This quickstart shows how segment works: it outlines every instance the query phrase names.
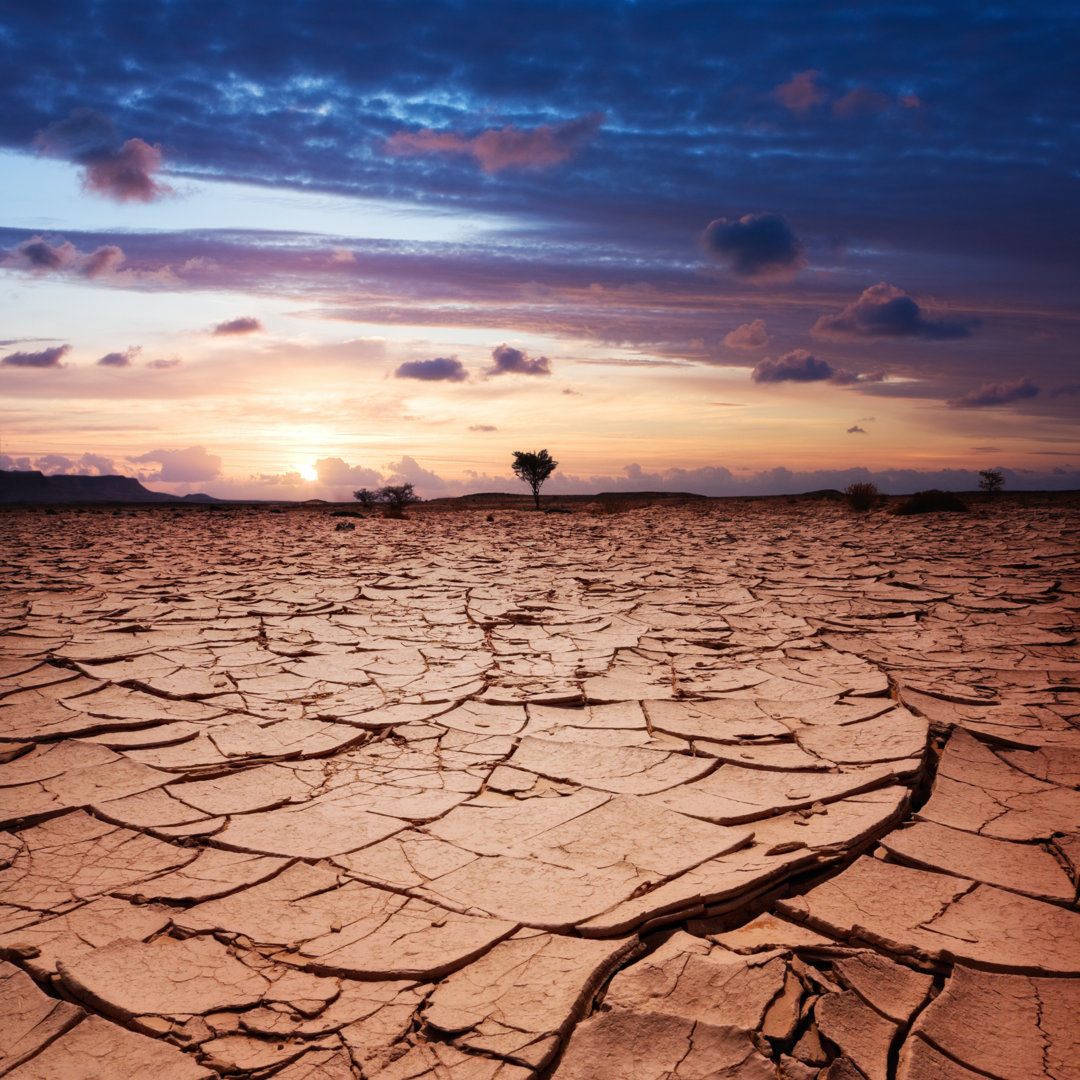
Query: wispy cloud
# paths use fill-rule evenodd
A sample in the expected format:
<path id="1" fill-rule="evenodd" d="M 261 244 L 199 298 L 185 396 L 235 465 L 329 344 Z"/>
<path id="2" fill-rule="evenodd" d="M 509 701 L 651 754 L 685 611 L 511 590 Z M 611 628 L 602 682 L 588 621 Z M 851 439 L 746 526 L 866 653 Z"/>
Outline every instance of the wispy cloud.
<path id="1" fill-rule="evenodd" d="M 966 409 L 997 406 L 1037 396 L 1042 391 L 1027 376 L 1014 381 L 984 384 L 977 390 L 973 390 L 959 398 L 950 399 L 947 403 L 950 408 L 959 409 Z"/>
<path id="2" fill-rule="evenodd" d="M 212 331 L 213 336 L 240 336 L 264 331 L 264 326 L 258 318 L 252 317 L 240 317 L 217 324 Z"/>
<path id="3" fill-rule="evenodd" d="M 809 69 L 793 75 L 790 79 L 774 88 L 772 95 L 783 107 L 799 115 L 805 114 L 815 106 L 825 101 L 828 95 L 815 81 L 821 73 L 814 69 Z"/>
<path id="4" fill-rule="evenodd" d="M 529 130 L 507 125 L 499 129 L 488 129 L 472 136 L 426 128 L 413 132 L 396 132 L 384 142 L 384 152 L 393 156 L 415 156 L 435 153 L 473 156 L 485 172 L 493 173 L 512 168 L 535 170 L 549 168 L 567 160 L 594 135 L 603 121 L 603 114 L 594 113 L 556 125 L 542 125 Z"/>

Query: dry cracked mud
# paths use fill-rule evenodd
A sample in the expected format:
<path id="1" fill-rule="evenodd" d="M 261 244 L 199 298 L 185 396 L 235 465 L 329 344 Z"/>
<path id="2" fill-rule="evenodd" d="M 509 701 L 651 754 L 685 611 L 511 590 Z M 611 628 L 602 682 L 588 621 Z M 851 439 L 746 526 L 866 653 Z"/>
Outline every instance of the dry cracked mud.
<path id="1" fill-rule="evenodd" d="M 4 511 L 0 525 L 0 1075 L 15 1080 L 248 1077 L 287 1080 L 853 1080 L 1075 1080 L 1080 1077 L 1080 653 L 1080 514 L 1069 499 L 981 503 L 968 515 L 854 516 L 836 504 L 771 500 L 638 509 L 618 515 L 416 510 L 409 521 L 368 518 L 342 534 L 325 508 L 86 508 Z"/>

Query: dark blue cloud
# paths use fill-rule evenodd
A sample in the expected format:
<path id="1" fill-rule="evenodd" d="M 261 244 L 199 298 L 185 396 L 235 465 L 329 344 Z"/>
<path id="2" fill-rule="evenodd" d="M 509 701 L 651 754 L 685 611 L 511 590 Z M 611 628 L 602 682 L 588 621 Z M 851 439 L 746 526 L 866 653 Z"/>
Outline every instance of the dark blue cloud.
<path id="1" fill-rule="evenodd" d="M 97 362 L 97 366 L 114 367 L 127 367 L 131 366 L 132 361 L 141 351 L 141 346 L 133 346 L 122 352 L 110 352 L 101 357 Z"/>
<path id="2" fill-rule="evenodd" d="M 516 374 L 535 376 L 551 376 L 550 360 L 543 356 L 530 358 L 523 351 L 503 343 L 492 350 L 493 367 L 487 371 L 487 375 Z"/>
<path id="3" fill-rule="evenodd" d="M 34 352 L 17 351 L 6 356 L 0 361 L 1 366 L 32 368 L 57 368 L 65 366 L 61 361 L 71 349 L 70 343 Z"/>
<path id="4" fill-rule="evenodd" d="M 955 409 L 990 407 L 1035 397 L 1042 391 L 1030 378 L 1024 377 L 1013 381 L 987 384 L 959 398 L 951 399 L 947 402 L 948 406 Z"/>
<path id="5" fill-rule="evenodd" d="M 823 315 L 816 321 L 811 331 L 814 336 L 827 339 L 916 337 L 939 340 L 968 337 L 971 333 L 972 320 L 928 319 L 923 313 L 918 303 L 897 287 L 882 282 L 864 290 L 859 299 L 834 315 Z"/>
<path id="6" fill-rule="evenodd" d="M 396 378 L 406 378 L 424 381 L 441 381 L 460 382 L 468 379 L 468 372 L 456 357 L 443 358 L 439 357 L 428 360 L 421 360 L 404 362 L 395 369 L 394 374 Z"/>
<path id="7" fill-rule="evenodd" d="M 835 370 L 827 361 L 818 359 L 804 350 L 798 349 L 777 358 L 764 358 L 752 369 L 751 378 L 758 383 L 773 383 L 786 381 L 809 382 L 830 380 L 835 374 Z"/>
<path id="8" fill-rule="evenodd" d="M 803 246 L 784 217 L 773 213 L 748 214 L 735 221 L 720 219 L 712 221 L 705 230 L 704 241 L 707 250 L 727 263 L 730 270 L 736 277 L 748 279 L 772 279 L 790 276 L 807 264 Z"/>
<path id="9" fill-rule="evenodd" d="M 886 244 L 927 253 L 953 252 L 1066 263 L 1077 159 L 1071 138 L 1079 15 L 1074 5 L 953 4 L 820 6 L 780 0 L 718 8 L 712 0 L 679 3 L 545 0 L 508 4 L 376 0 L 351 7 L 332 0 L 165 4 L 112 0 L 91 4 L 55 0 L 46 17 L 27 4 L 8 4 L 0 44 L 0 145 L 27 150 L 38 132 L 72 161 L 120 153 L 132 138 L 143 142 L 125 158 L 140 192 L 139 176 L 158 182 L 140 155 L 160 144 L 168 167 L 319 188 L 531 213 L 600 236 L 675 250 L 709 219 L 767 205 L 797 221 L 807 247 L 836 238 L 863 251 Z M 555 131 L 591 112 L 608 117 L 597 136 L 543 181 L 523 170 L 484 174 L 466 154 L 390 158 L 378 148 L 402 130 L 472 137 L 479 130 Z M 776 93 L 810 71 L 818 101 L 801 111 Z M 1016 192 L 1039 192 L 1038 206 L 1018 204 Z"/>

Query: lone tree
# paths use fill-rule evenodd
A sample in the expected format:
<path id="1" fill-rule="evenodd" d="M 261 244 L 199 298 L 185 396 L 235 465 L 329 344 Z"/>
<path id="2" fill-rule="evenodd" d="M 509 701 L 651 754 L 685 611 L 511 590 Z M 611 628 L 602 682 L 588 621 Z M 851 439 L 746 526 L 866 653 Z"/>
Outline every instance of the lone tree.
<path id="1" fill-rule="evenodd" d="M 533 493 L 537 511 L 540 507 L 539 490 L 543 484 L 555 470 L 558 464 L 549 454 L 545 448 L 537 452 L 514 451 L 513 473 L 521 480 L 529 485 Z"/>
<path id="2" fill-rule="evenodd" d="M 980 475 L 979 485 L 980 489 L 991 495 L 996 494 L 1004 485 L 1005 479 L 1001 470 L 995 469 L 980 470 L 979 477 Z"/>

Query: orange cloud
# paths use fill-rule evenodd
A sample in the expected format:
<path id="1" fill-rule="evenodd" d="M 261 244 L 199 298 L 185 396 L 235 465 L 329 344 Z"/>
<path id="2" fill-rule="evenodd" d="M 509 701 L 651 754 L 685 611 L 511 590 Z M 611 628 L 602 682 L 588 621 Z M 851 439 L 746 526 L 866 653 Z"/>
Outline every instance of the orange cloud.
<path id="1" fill-rule="evenodd" d="M 557 125 L 544 125 L 528 130 L 509 125 L 499 129 L 489 129 L 469 138 L 455 133 L 424 129 L 414 132 L 399 132 L 389 137 L 384 144 L 384 151 L 391 155 L 409 156 L 436 153 L 466 154 L 475 158 L 485 172 L 492 173 L 509 168 L 543 169 L 556 165 L 570 158 L 598 129 L 603 119 L 603 114 L 594 113 Z"/>

